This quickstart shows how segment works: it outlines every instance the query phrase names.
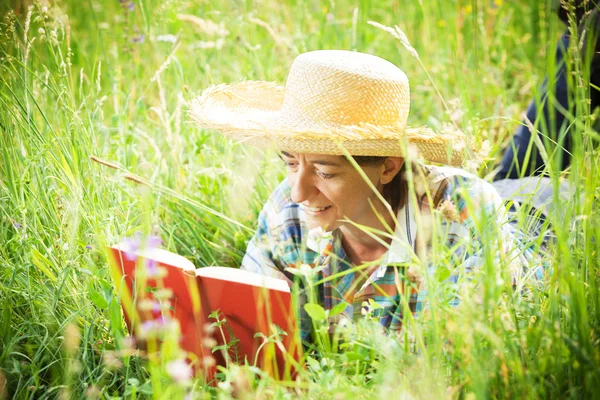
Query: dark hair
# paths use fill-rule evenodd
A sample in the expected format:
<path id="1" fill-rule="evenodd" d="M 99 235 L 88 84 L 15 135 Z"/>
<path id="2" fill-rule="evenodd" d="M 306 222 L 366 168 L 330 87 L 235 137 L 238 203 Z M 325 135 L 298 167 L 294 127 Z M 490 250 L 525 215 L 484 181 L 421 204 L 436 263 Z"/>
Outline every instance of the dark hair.
<path id="1" fill-rule="evenodd" d="M 407 198 L 408 186 L 404 174 L 406 163 L 405 163 L 393 179 L 388 183 L 384 185 L 382 193 L 383 197 L 390 205 L 395 214 L 406 204 Z M 376 156 L 352 156 L 359 166 L 381 166 L 389 157 Z"/>

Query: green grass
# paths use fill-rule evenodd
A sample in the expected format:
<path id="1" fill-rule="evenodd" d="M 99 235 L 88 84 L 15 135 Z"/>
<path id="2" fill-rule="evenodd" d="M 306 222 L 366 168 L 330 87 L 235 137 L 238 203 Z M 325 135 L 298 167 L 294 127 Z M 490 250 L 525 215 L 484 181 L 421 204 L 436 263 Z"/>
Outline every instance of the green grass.
<path id="1" fill-rule="evenodd" d="M 185 392 L 226 397 L 245 388 L 244 369 L 231 367 L 222 386 L 207 392 L 198 381 L 190 388 L 181 387 L 170 380 L 163 365 L 132 356 L 122 357 L 116 367 L 110 361 L 113 350 L 121 350 L 125 329 L 119 301 L 108 267 L 105 246 L 137 232 L 160 234 L 168 248 L 192 259 L 196 265 L 239 265 L 261 206 L 283 175 L 275 154 L 233 145 L 214 133 L 196 129 L 187 116 L 187 102 L 212 83 L 257 79 L 284 82 L 291 60 L 301 52 L 319 49 L 348 49 L 376 54 L 398 64 L 411 80 L 411 125 L 426 124 L 437 130 L 452 122 L 426 73 L 396 39 L 366 22 L 397 25 L 405 32 L 451 109 L 453 121 L 476 141 L 489 140 L 492 150 L 490 161 L 471 170 L 485 177 L 546 73 L 553 70 L 555 42 L 564 28 L 546 2 L 528 1 L 303 1 L 135 1 L 132 12 L 115 1 L 86 1 L 28 8 L 19 2 L 0 6 L 4 19 L 0 35 L 0 387 L 15 398 L 81 398 L 97 387 L 101 398 L 180 398 Z M 570 129 L 577 138 L 572 168 L 566 175 L 582 196 L 565 203 L 566 221 L 557 221 L 557 244 L 551 248 L 551 270 L 542 287 L 525 298 L 491 276 L 482 280 L 477 295 L 466 299 L 458 309 L 450 309 L 433 294 L 429 316 L 407 324 L 406 333 L 416 338 L 414 344 L 383 335 L 367 320 L 352 325 L 347 335 L 348 350 L 323 348 L 296 384 L 250 379 L 249 397 L 364 398 L 395 396 L 422 398 L 597 398 L 600 379 L 598 256 L 600 231 L 597 135 L 589 130 L 595 119 L 580 107 Z M 229 34 L 216 37 L 179 18 L 177 14 L 195 15 L 222 25 Z M 152 188 L 124 179 L 127 172 L 143 177 Z M 120 166 L 115 170 L 90 160 L 92 155 Z M 548 170 L 555 182 L 560 174 L 549 155 Z M 573 95 L 583 103 L 588 92 L 584 84 Z M 158 39 L 165 34 L 176 35 L 177 44 Z M 583 69 L 574 61 L 576 77 Z"/>

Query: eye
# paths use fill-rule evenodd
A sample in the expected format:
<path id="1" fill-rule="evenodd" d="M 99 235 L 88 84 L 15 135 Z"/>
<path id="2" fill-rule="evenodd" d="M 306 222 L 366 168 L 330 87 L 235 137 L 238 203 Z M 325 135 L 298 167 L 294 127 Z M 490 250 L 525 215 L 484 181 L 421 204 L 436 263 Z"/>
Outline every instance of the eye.
<path id="1" fill-rule="evenodd" d="M 298 163 L 295 161 L 286 161 L 285 159 L 281 158 L 281 159 L 286 167 L 292 169 L 292 170 L 297 168 L 298 167 Z"/>
<path id="2" fill-rule="evenodd" d="M 331 174 L 319 171 L 317 173 L 321 178 L 326 179 L 330 179 L 336 176 L 335 174 Z"/>

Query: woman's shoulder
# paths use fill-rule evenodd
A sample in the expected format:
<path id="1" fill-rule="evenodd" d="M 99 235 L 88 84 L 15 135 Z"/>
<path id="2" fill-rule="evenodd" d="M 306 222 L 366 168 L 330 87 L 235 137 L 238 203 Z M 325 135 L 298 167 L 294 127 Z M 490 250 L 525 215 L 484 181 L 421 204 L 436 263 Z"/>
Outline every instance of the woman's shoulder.
<path id="1" fill-rule="evenodd" d="M 260 218 L 264 220 L 271 230 L 278 232 L 281 231 L 286 231 L 293 228 L 294 232 L 302 225 L 300 209 L 298 204 L 292 201 L 291 196 L 291 188 L 285 178 L 274 190 L 263 207 Z"/>
<path id="2" fill-rule="evenodd" d="M 480 178 L 475 175 L 464 170 L 459 168 L 453 167 L 444 166 L 422 165 L 427 172 L 427 177 L 430 183 L 436 183 L 445 180 L 458 178 L 458 180 L 463 181 L 471 181 L 475 182 L 480 181 L 485 182 Z"/>
<path id="3" fill-rule="evenodd" d="M 269 204 L 274 212 L 279 212 L 293 204 L 294 204 L 291 199 L 291 188 L 288 183 L 286 178 L 283 181 L 279 183 L 267 200 L 267 204 Z"/>
<path id="4" fill-rule="evenodd" d="M 462 169 L 453 167 L 424 165 L 426 173 L 425 180 L 432 197 L 437 200 L 436 204 L 441 200 L 459 197 L 469 197 L 473 200 L 486 203 L 495 203 L 501 198 L 493 185 L 477 176 Z"/>

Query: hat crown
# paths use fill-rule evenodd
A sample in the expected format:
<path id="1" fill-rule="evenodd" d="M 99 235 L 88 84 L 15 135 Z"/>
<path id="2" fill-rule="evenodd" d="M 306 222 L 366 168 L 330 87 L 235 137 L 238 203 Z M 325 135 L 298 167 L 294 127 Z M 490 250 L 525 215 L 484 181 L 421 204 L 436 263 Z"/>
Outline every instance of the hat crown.
<path id="1" fill-rule="evenodd" d="M 322 50 L 304 53 L 296 57 L 289 72 L 285 88 L 284 102 L 281 111 L 283 115 L 293 115 L 295 124 L 310 125 L 358 126 L 365 124 L 406 127 L 410 104 L 410 94 L 408 78 L 403 71 L 389 61 L 369 54 L 338 50 Z"/>

